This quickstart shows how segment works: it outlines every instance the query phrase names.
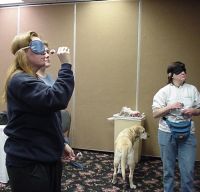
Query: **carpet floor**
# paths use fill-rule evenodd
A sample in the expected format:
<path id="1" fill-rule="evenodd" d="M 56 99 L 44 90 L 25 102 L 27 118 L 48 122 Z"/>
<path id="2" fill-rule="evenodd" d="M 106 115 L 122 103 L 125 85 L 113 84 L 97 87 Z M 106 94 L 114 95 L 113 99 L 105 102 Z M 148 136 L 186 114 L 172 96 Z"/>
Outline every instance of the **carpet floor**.
<path id="1" fill-rule="evenodd" d="M 72 164 L 64 160 L 63 174 L 62 181 L 62 192 L 125 192 L 132 192 L 130 191 L 139 192 L 163 192 L 162 177 L 162 163 L 160 159 L 156 158 L 142 157 L 140 162 L 136 166 L 134 174 L 134 184 L 138 187 L 134 190 L 129 189 L 128 178 L 128 170 L 126 176 L 127 183 L 123 184 L 121 174 L 118 175 L 118 182 L 114 185 L 111 183 L 113 171 L 113 153 L 98 152 L 94 151 L 79 150 L 75 150 L 76 153 L 82 154 L 83 155 L 76 160 L 76 164 Z M 194 184 L 196 192 L 200 191 L 200 162 L 198 161 L 195 165 L 195 177 Z M 180 175 L 177 167 L 175 177 L 175 192 L 180 192 Z M 9 184 L 0 184 L 0 192 L 11 192 L 10 188 Z"/>

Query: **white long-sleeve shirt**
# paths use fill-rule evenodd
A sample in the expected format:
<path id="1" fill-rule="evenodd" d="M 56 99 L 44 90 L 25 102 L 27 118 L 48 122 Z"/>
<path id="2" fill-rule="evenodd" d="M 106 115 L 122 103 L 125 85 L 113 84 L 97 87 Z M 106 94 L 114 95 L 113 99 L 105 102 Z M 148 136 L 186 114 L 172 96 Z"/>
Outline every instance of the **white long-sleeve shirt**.
<path id="1" fill-rule="evenodd" d="M 155 95 L 153 99 L 152 110 L 158 109 L 164 107 L 165 107 L 169 104 L 176 103 L 174 102 L 179 102 L 183 104 L 183 108 L 200 108 L 200 95 L 196 87 L 192 85 L 185 83 L 181 86 L 177 87 L 172 84 L 168 84 L 159 90 Z M 169 112 L 165 117 L 169 118 L 167 119 L 174 122 L 178 122 L 191 119 L 191 117 L 185 116 L 183 116 L 180 109 L 174 109 Z M 160 118 L 159 123 L 159 129 L 166 132 L 170 132 L 170 130 L 163 118 Z M 196 131 L 195 130 L 194 122 L 192 121 L 191 133 L 192 132 Z"/>

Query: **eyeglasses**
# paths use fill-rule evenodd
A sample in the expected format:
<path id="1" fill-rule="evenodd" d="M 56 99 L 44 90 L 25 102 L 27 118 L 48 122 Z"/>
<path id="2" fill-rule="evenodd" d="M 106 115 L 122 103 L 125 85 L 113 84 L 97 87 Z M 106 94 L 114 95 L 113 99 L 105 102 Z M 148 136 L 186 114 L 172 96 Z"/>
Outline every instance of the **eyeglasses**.
<path id="1" fill-rule="evenodd" d="M 52 54 L 51 55 L 55 53 L 56 52 L 55 49 L 48 50 L 50 49 L 46 48 L 45 49 L 45 53 L 43 54 L 50 54 L 48 55 Z"/>
<path id="2" fill-rule="evenodd" d="M 29 46 L 21 48 L 21 49 L 25 49 L 30 48 L 32 52 L 38 55 L 44 55 L 45 53 L 45 46 L 43 42 L 39 40 L 34 40 L 30 42 Z"/>

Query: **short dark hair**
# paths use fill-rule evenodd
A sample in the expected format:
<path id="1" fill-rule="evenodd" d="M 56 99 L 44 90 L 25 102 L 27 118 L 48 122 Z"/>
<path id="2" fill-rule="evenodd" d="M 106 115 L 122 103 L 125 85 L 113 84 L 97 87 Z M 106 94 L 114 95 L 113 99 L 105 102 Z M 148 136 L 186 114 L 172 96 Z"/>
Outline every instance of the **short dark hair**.
<path id="1" fill-rule="evenodd" d="M 183 71 L 186 73 L 186 69 L 185 64 L 179 61 L 175 61 L 177 62 L 174 62 L 169 65 L 168 66 L 167 70 L 168 78 L 168 84 L 173 82 L 172 81 L 173 74 L 177 74 L 176 75 Z"/>

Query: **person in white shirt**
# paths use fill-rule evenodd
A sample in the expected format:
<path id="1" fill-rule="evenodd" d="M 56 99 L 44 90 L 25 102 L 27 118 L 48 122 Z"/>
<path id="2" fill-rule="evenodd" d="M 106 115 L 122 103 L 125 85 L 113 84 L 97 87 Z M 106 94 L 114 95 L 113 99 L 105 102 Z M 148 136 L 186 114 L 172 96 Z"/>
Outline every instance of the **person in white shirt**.
<path id="1" fill-rule="evenodd" d="M 198 91 L 196 87 L 192 85 L 186 83 L 186 78 L 187 76 L 186 71 L 185 64 L 179 61 L 177 61 L 169 65 L 167 69 L 168 79 L 168 84 L 160 89 L 153 98 L 152 110 L 153 110 L 153 118 L 159 118 L 158 135 L 158 141 L 160 148 L 160 152 L 163 165 L 163 176 L 164 192 L 173 192 L 174 188 L 174 176 L 176 161 L 177 158 L 180 171 L 181 179 L 181 192 L 192 192 L 193 188 L 194 168 L 196 156 L 196 149 L 195 126 L 192 120 L 192 116 L 200 115 L 200 96 Z M 176 136 L 172 129 L 171 125 L 169 125 L 169 122 L 174 123 L 179 126 L 180 130 L 186 122 L 189 126 L 190 125 L 186 134 L 183 136 L 176 138 Z"/>

